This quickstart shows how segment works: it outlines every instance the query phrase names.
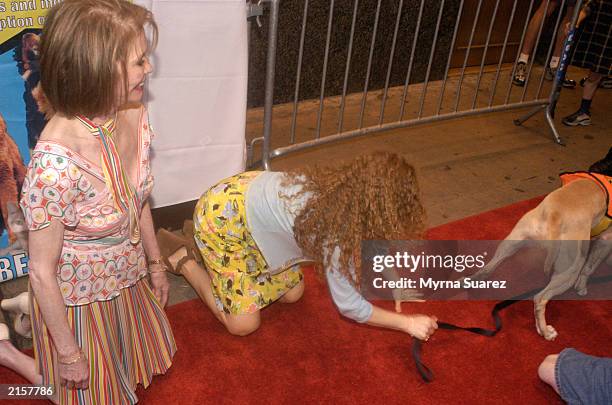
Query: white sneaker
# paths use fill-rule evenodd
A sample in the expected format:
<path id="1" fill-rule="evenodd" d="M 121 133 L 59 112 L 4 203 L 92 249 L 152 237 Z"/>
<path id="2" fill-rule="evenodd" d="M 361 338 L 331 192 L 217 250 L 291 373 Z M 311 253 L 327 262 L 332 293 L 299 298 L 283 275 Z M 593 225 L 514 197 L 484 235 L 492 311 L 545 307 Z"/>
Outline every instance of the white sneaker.
<path id="1" fill-rule="evenodd" d="M 518 62 L 516 66 L 515 72 L 513 78 L 512 83 L 517 86 L 523 87 L 525 85 L 527 72 L 527 64 L 523 62 Z"/>
<path id="2" fill-rule="evenodd" d="M 578 111 L 562 119 L 562 123 L 568 126 L 586 126 L 591 125 L 592 121 L 591 120 L 591 116 L 588 114 L 579 110 Z"/>

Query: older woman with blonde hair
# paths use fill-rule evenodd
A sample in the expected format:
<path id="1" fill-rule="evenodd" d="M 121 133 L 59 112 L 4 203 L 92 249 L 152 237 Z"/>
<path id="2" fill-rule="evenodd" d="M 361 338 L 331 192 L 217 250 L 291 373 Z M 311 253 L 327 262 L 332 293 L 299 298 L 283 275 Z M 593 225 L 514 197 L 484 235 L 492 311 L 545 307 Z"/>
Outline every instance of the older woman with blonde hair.
<path id="1" fill-rule="evenodd" d="M 50 107 L 55 113 L 46 126 L 33 152 L 22 192 L 21 204 L 29 229 L 29 262 L 34 359 L 19 352 L 6 340 L 0 340 L 0 363 L 17 371 L 33 383 L 53 386 L 55 392 L 52 400 L 60 403 L 103 404 L 136 403 L 136 384 L 148 386 L 155 374 L 163 374 L 170 367 L 176 347 L 164 309 L 169 287 L 154 231 L 148 199 L 152 184 L 149 162 L 149 147 L 153 136 L 142 101 L 144 81 L 152 69 L 148 59 L 151 47 L 145 36 L 145 27 L 150 26 L 155 44 L 157 31 L 153 16 L 146 9 L 123 0 L 66 0 L 49 10 L 43 31 L 41 45 L 41 85 Z"/>

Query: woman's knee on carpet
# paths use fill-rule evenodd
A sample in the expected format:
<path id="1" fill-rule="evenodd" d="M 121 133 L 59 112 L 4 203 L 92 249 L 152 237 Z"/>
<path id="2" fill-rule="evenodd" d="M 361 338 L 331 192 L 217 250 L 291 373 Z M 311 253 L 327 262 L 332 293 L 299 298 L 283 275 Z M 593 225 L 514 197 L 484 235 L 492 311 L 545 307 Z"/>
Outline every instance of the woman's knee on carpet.
<path id="1" fill-rule="evenodd" d="M 226 314 L 225 320 L 225 325 L 229 333 L 233 335 L 240 336 L 246 336 L 256 331 L 260 327 L 261 323 L 260 310 L 250 314 Z"/>
<path id="2" fill-rule="evenodd" d="M 305 287 L 304 280 L 301 280 L 300 282 L 284 294 L 279 300 L 279 302 L 286 303 L 294 303 L 300 300 L 303 295 Z"/>

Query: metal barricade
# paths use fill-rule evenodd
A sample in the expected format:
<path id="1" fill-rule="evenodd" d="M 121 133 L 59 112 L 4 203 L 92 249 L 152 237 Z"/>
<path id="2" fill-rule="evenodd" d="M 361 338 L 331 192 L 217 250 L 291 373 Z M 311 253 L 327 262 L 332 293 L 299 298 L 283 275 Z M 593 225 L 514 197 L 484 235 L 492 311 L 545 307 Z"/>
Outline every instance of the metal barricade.
<path id="1" fill-rule="evenodd" d="M 296 132 L 305 125 L 297 123 L 301 108 L 308 104 L 314 113 L 313 103 L 317 100 L 300 98 L 309 10 L 315 0 L 303 0 L 298 56 L 292 102 L 274 105 L 275 72 L 277 53 L 280 0 L 262 0 L 268 6 L 268 24 L 264 106 L 263 111 L 263 136 L 252 141 L 249 149 L 251 153 L 255 144 L 262 140 L 262 166 L 269 171 L 271 159 L 316 146 L 378 132 L 457 118 L 529 107 L 535 108 L 526 115 L 514 121 L 518 126 L 539 111 L 544 111 L 555 142 L 563 144 L 553 122 L 554 109 L 567 66 L 573 35 L 569 35 L 564 46 L 560 65 L 547 97 L 541 96 L 544 85 L 544 71 L 534 65 L 534 56 L 528 64 L 525 84 L 522 88 L 512 86 L 512 80 L 534 6 L 534 0 L 530 0 L 525 20 L 516 18 L 519 0 L 496 0 L 486 31 L 484 45 L 477 48 L 483 53 L 479 64 L 468 67 L 468 60 L 475 50 L 474 39 L 478 34 L 484 34 L 481 13 L 484 0 L 478 0 L 473 21 L 467 21 L 466 0 L 460 0 L 452 27 L 443 27 L 450 38 L 449 50 L 441 65 L 439 57 L 435 59 L 446 0 L 434 2 L 421 0 L 417 8 L 405 9 L 406 0 L 396 0 L 397 11 L 388 57 L 374 59 L 383 0 L 361 0 L 361 2 L 377 2 L 373 20 L 365 75 L 360 93 L 349 94 L 348 85 L 355 45 L 355 28 L 359 14 L 360 0 L 352 0 L 352 13 L 349 18 L 334 19 L 335 0 L 321 0 L 329 2 L 319 97 L 311 135 L 296 137 Z M 330 59 L 330 43 L 336 20 L 351 22 L 343 68 L 342 89 L 338 94 L 326 95 L 326 83 Z M 408 63 L 399 67 L 405 70 L 404 86 L 390 86 L 391 69 L 397 69 L 396 54 L 402 17 L 407 11 L 416 21 L 412 41 L 401 46 L 410 46 Z M 274 108 L 290 109 L 290 132 L 287 140 L 277 141 L 272 134 Z M 456 45 L 459 28 L 464 24 L 471 24 L 469 38 L 461 66 L 451 69 L 451 59 L 459 57 Z M 432 41 L 425 43 L 419 40 L 423 27 L 424 11 L 426 7 L 437 7 Z M 496 26 L 506 27 L 503 42 L 495 44 L 496 49 L 501 49 L 497 63 L 486 63 L 488 53 L 493 45 L 491 39 Z M 370 83 L 373 64 L 379 65 L 387 63 L 383 87 L 371 90 Z M 516 53 L 508 64 L 509 37 L 512 28 L 519 26 L 522 30 Z M 582 1 L 577 0 L 570 23 L 575 26 Z M 539 25 L 534 51 L 540 46 L 545 17 Z M 417 64 L 424 75 L 422 82 L 414 82 L 413 77 Z M 508 16 L 499 12 L 501 1 L 506 7 L 512 1 L 512 9 Z M 546 53 L 546 66 L 550 60 L 555 42 L 553 37 Z M 560 11 L 554 22 L 554 33 L 558 33 L 562 15 Z M 432 68 L 434 64 L 443 77 L 432 80 Z M 429 50 L 424 68 L 424 58 L 417 55 L 417 49 Z M 347 124 L 347 111 L 350 107 L 353 125 Z M 541 6 L 553 7 L 551 0 L 542 0 Z M 554 4 L 562 10 L 567 0 L 561 0 Z M 326 112 L 326 104 L 331 105 L 335 113 Z M 330 130 L 323 131 L 324 116 Z M 476 32 L 480 22 L 481 32 Z M 418 97 L 412 98 L 416 91 Z"/>

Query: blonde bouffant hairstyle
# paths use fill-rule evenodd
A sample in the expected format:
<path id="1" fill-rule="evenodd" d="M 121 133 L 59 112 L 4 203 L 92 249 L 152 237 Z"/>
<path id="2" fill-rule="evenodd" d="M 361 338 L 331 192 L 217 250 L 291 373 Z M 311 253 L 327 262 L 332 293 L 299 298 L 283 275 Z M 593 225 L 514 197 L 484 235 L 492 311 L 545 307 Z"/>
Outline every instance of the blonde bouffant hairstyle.
<path id="1" fill-rule="evenodd" d="M 125 0 L 65 0 L 52 8 L 47 15 L 42 34 L 40 55 L 41 88 L 52 109 L 67 116 L 80 115 L 91 116 L 109 114 L 125 101 L 118 98 L 128 94 L 127 67 L 129 55 L 140 35 L 144 33 L 145 27 L 151 27 L 151 42 L 148 49 L 155 47 L 157 40 L 157 27 L 151 12 L 142 7 Z"/>
<path id="2" fill-rule="evenodd" d="M 425 229 L 425 212 L 421 202 L 420 193 L 415 169 L 403 158 L 395 154 L 378 152 L 359 157 L 335 167 L 316 167 L 288 173 L 285 180 L 285 184 L 302 184 L 301 190 L 296 196 L 306 194 L 310 196 L 305 206 L 297 216 L 294 223 L 294 234 L 298 244 L 305 254 L 316 262 L 317 271 L 323 275 L 323 269 L 331 263 L 331 257 L 336 246 L 340 249 L 339 266 L 338 270 L 357 287 L 361 278 L 361 243 L 365 240 L 388 240 L 421 239 Z M 355 274 L 350 274 L 349 267 L 354 264 Z"/>

